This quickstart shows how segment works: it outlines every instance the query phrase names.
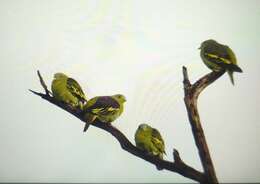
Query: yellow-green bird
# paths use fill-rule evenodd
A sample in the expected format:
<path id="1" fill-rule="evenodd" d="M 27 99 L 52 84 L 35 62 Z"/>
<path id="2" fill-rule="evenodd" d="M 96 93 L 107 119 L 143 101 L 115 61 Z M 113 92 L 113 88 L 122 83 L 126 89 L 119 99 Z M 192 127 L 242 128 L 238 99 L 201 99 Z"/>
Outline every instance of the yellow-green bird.
<path id="1" fill-rule="evenodd" d="M 228 73 L 232 83 L 234 86 L 233 72 L 242 72 L 242 70 L 237 64 L 237 60 L 235 55 L 233 51 L 226 45 L 221 44 L 216 41 L 212 39 L 210 39 L 201 43 L 201 45 L 199 49 L 201 49 L 200 54 L 201 57 L 203 61 L 206 65 L 207 67 L 214 71 L 226 70 Z"/>
<path id="2" fill-rule="evenodd" d="M 153 128 L 147 124 L 140 124 L 135 134 L 135 142 L 137 147 L 142 150 L 151 155 L 156 156 L 163 160 L 163 154 L 167 154 L 165 152 L 165 146 L 164 141 L 160 133 L 157 129 Z M 157 166 L 157 169 L 161 170 L 161 168 Z"/>
<path id="3" fill-rule="evenodd" d="M 109 96 L 98 96 L 91 99 L 90 99 L 84 107 L 83 110 L 84 119 L 86 123 L 85 122 L 84 133 L 88 128 L 91 123 L 92 123 L 97 119 L 102 122 L 106 123 L 110 123 L 117 119 L 122 113 L 124 109 L 124 102 L 126 102 L 126 99 L 124 95 L 120 94 L 115 94 L 117 95 Z"/>
<path id="4" fill-rule="evenodd" d="M 56 73 L 55 75 L 54 73 L 54 78 L 52 82 L 51 89 L 52 89 L 53 97 L 58 100 L 69 104 L 73 106 L 74 107 L 80 107 L 81 109 L 83 108 L 83 104 L 87 101 L 86 97 L 82 89 L 78 83 L 78 82 L 73 79 L 62 73 Z"/>

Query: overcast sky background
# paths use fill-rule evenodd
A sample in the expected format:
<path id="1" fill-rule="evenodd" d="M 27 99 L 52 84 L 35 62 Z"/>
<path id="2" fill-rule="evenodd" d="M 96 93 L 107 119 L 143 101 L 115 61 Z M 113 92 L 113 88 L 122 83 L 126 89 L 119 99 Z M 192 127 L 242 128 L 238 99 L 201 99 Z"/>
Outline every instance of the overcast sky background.
<path id="1" fill-rule="evenodd" d="M 198 106 L 205 133 L 218 178 L 220 182 L 260 182 L 260 137 L 260 75 L 259 71 L 260 37 L 260 1 L 217 0 L 213 1 L 199 0 L 188 1 L 176 0 L 152 1 L 144 0 L 140 1 L 118 0 L 68 1 L 0 0 L 0 53 L 1 71 L 0 144 L 0 182 L 7 182 L 189 182 L 193 181 L 176 174 L 165 170 L 158 172 L 154 166 L 122 150 L 114 138 L 100 129 L 90 127 L 87 133 L 83 134 L 83 123 L 64 111 L 30 93 L 27 89 L 42 91 L 36 72 L 38 68 L 49 86 L 54 73 L 63 72 L 77 80 L 89 98 L 99 95 L 110 95 L 122 92 L 127 98 L 124 114 L 113 123 L 132 141 L 134 141 L 134 133 L 140 123 L 147 123 L 161 131 L 166 144 L 167 160 L 172 160 L 172 149 L 177 148 L 185 162 L 198 170 L 202 169 L 188 120 L 183 100 L 182 74 L 181 67 L 184 65 L 188 67 L 190 78 L 194 81 L 210 71 L 201 61 L 198 48 L 203 40 L 212 38 L 231 47 L 236 54 L 239 65 L 245 73 L 234 73 L 235 83 L 234 87 L 226 74 L 205 90 L 200 97 Z"/>

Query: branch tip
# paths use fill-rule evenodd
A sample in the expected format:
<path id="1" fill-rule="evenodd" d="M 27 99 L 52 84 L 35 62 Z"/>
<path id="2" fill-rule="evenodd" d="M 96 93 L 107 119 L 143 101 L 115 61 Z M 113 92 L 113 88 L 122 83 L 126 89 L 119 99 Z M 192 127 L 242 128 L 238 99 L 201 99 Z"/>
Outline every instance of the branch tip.
<path id="1" fill-rule="evenodd" d="M 30 89 L 27 89 L 34 94 L 39 95 L 40 93 Z"/>
<path id="2" fill-rule="evenodd" d="M 188 74 L 187 69 L 184 65 L 182 68 L 183 72 L 184 80 L 187 79 L 188 79 Z"/>
<path id="3" fill-rule="evenodd" d="M 182 162 L 181 158 L 180 157 L 179 153 L 177 149 L 173 149 L 173 157 L 175 162 L 178 163 Z"/>
<path id="4" fill-rule="evenodd" d="M 191 86 L 191 84 L 189 80 L 187 68 L 184 66 L 182 67 L 183 73 L 183 78 L 184 90 L 185 96 L 188 92 L 188 90 Z"/>
<path id="5" fill-rule="evenodd" d="M 37 74 L 39 78 L 40 82 L 42 86 L 45 91 L 45 94 L 48 96 L 50 96 L 51 93 L 48 89 L 46 84 L 43 79 L 39 70 L 37 70 Z"/>

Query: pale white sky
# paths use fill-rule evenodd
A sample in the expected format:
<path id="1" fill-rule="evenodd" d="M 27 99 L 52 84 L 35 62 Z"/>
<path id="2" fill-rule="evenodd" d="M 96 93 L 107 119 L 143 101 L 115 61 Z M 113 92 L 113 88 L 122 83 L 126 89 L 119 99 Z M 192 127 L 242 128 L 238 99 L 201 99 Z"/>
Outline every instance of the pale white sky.
<path id="1" fill-rule="evenodd" d="M 0 100 L 2 105 L 0 109 L 0 182 L 181 182 L 192 182 L 178 174 L 166 171 L 157 171 L 153 165 L 129 154 L 121 149 L 116 140 L 102 130 L 92 127 L 83 135 L 83 123 L 60 109 L 29 93 L 28 88 L 42 91 L 37 78 L 36 69 L 40 70 L 49 85 L 55 72 L 64 72 L 79 81 L 86 94 L 90 98 L 97 95 L 110 95 L 122 92 L 127 98 L 124 114 L 114 124 L 134 142 L 134 132 L 140 123 L 147 123 L 160 130 L 166 143 L 167 160 L 172 160 L 171 151 L 173 147 L 178 149 L 184 161 L 195 168 L 201 170 L 201 166 L 184 106 L 181 67 L 187 65 L 192 81 L 210 71 L 201 61 L 198 48 L 202 41 L 212 38 L 231 47 L 237 55 L 238 63 L 245 73 L 234 75 L 236 85 L 232 86 L 226 74 L 204 91 L 199 100 L 199 111 L 217 174 L 220 182 L 259 182 L 260 159 L 259 155 L 260 147 L 260 116 L 259 75 L 260 27 L 260 1 L 217 0 L 213 1 L 199 0 L 187 1 L 177 0 L 151 1 L 146 0 L 138 1 L 101 0 L 85 1 L 37 1 L 33 0 L 9 1 L 0 0 L 0 31 L 1 93 Z"/>

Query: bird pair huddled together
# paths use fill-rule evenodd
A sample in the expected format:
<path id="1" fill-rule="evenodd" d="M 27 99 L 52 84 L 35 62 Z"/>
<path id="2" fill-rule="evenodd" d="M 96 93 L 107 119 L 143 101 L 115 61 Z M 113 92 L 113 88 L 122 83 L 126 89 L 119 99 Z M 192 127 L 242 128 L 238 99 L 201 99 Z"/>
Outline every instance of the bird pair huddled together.
<path id="1" fill-rule="evenodd" d="M 110 96 L 98 96 L 88 100 L 87 99 L 81 87 L 76 80 L 67 76 L 62 73 L 56 73 L 52 82 L 52 93 L 54 98 L 59 101 L 67 104 L 71 106 L 76 109 L 80 109 L 84 119 L 85 123 L 84 132 L 88 129 L 89 125 L 97 119 L 102 122 L 106 123 L 110 123 L 114 121 L 122 114 L 124 107 L 124 103 L 126 99 L 124 95 L 118 94 Z M 136 146 L 147 154 L 156 156 L 163 160 L 163 154 L 165 154 L 165 147 L 164 142 L 158 130 L 157 130 L 146 124 L 141 124 L 136 131 L 135 138 Z"/>
<path id="2" fill-rule="evenodd" d="M 73 79 L 62 73 L 56 73 L 52 82 L 52 89 L 53 97 L 57 100 L 65 103 L 71 106 L 76 109 L 80 109 L 86 123 L 85 122 L 84 133 L 88 129 L 89 125 L 97 119 L 105 123 L 110 123 L 118 118 L 122 114 L 123 110 L 123 105 L 126 100 L 125 95 L 118 94 L 110 96 L 99 96 L 92 98 L 88 101 L 81 87 L 76 80 Z"/>

